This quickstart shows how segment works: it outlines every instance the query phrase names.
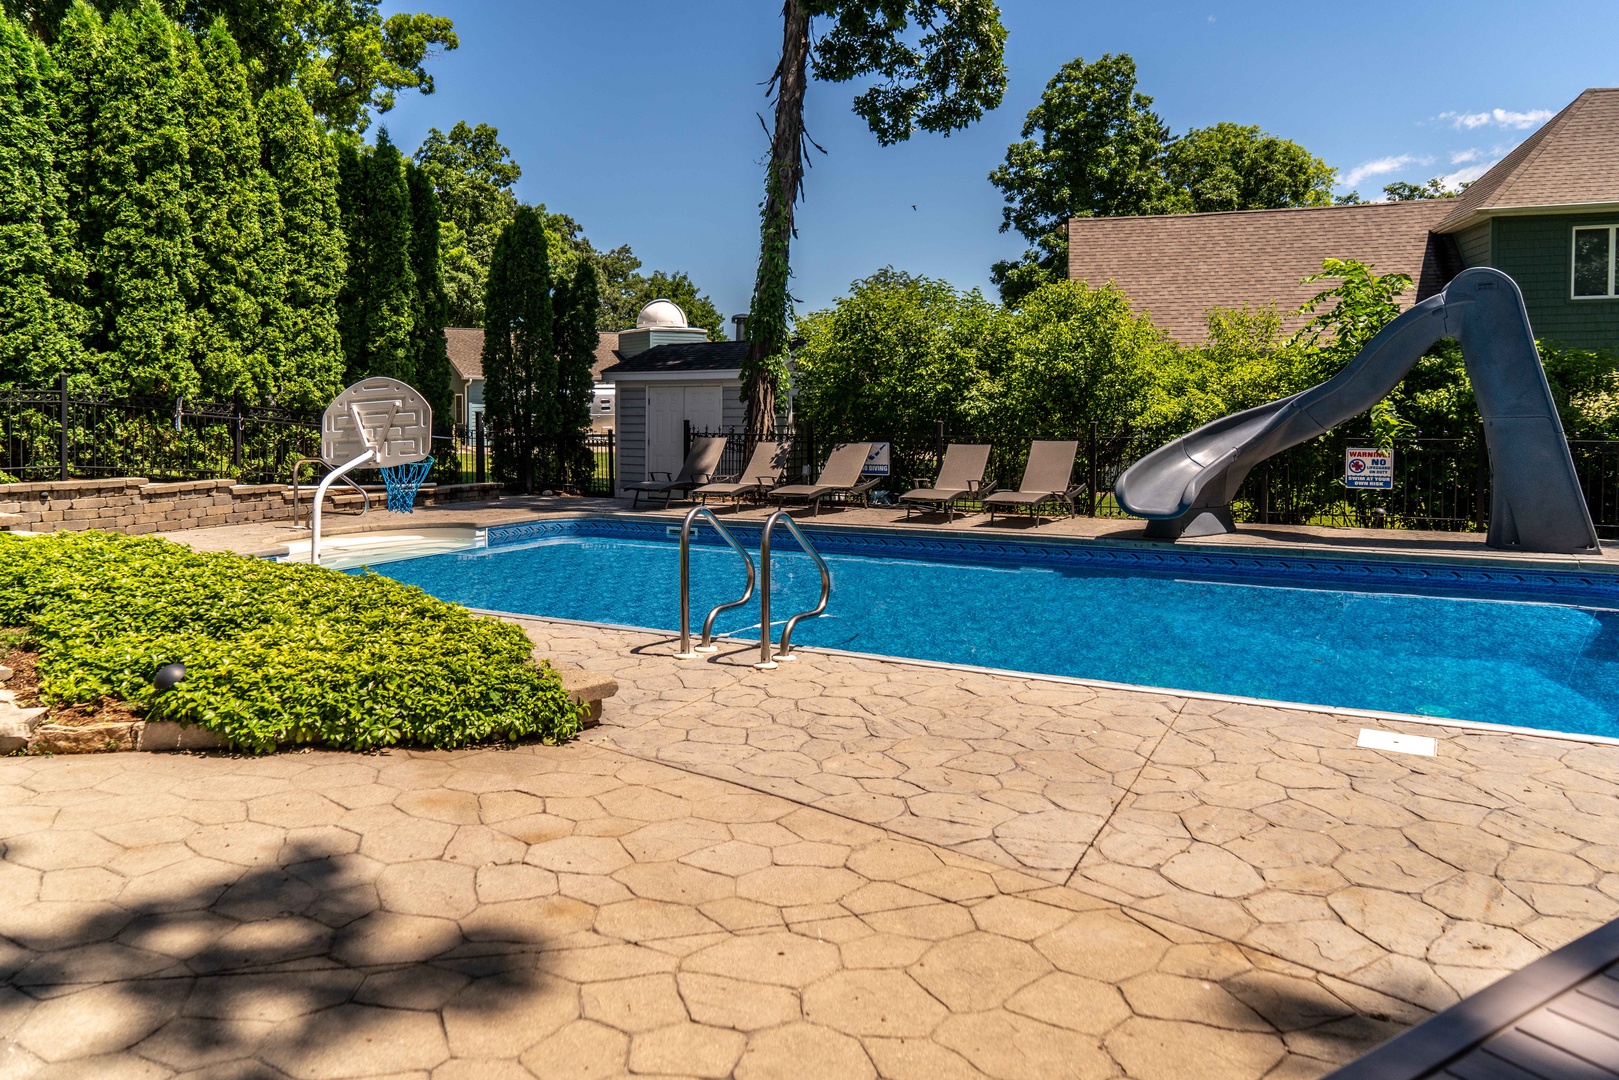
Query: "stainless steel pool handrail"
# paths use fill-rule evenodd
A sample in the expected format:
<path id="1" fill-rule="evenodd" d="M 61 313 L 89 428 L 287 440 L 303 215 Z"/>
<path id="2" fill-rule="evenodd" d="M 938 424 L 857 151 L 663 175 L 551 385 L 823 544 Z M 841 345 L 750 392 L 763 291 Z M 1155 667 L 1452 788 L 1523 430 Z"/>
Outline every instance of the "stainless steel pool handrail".
<path id="1" fill-rule="evenodd" d="M 761 657 L 755 668 L 774 669 L 778 662 L 797 659 L 791 654 L 790 637 L 798 622 L 804 619 L 821 615 L 826 609 L 831 590 L 831 578 L 828 566 L 814 545 L 787 513 L 786 508 L 780 508 L 770 515 L 762 531 L 760 553 L 761 572 L 760 633 Z M 814 561 L 820 574 L 821 590 L 818 602 L 814 608 L 795 614 L 788 619 L 782 632 L 779 649 L 773 660 L 771 652 L 770 585 L 771 572 L 770 541 L 773 530 L 778 523 L 784 523 L 803 549 Z"/>
<path id="2" fill-rule="evenodd" d="M 680 659 L 693 659 L 703 653 L 716 651 L 718 647 L 711 644 L 713 623 L 719 613 L 745 604 L 753 597 L 756 579 L 754 565 L 747 551 L 707 506 L 698 505 L 688 512 L 681 526 L 679 555 L 680 611 L 681 638 L 679 651 L 675 656 Z M 694 650 L 690 641 L 690 574 L 689 559 L 690 537 L 694 522 L 699 516 L 706 517 L 719 534 L 742 558 L 746 569 L 747 579 L 746 589 L 739 599 L 716 606 L 708 614 L 703 625 L 701 643 Z"/>
<path id="3" fill-rule="evenodd" d="M 292 477 L 292 523 L 295 528 L 299 523 L 300 489 L 299 474 L 304 464 L 325 464 L 323 457 L 297 459 L 294 463 Z M 359 516 L 364 516 L 369 511 L 369 494 L 350 477 L 346 475 L 340 478 L 350 487 L 362 495 L 364 501 Z"/>

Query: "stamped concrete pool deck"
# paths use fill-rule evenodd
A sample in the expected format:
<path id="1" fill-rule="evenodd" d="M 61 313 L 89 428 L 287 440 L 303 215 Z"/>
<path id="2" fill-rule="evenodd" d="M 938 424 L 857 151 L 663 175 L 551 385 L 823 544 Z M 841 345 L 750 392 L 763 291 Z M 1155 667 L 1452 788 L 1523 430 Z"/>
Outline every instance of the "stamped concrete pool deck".
<path id="1" fill-rule="evenodd" d="M 570 746 L 372 754 L 288 753 L 261 759 L 141 754 L 0 760 L 0 1076 L 806 1077 L 1312 1077 L 1619 913 L 1619 745 L 1304 711 L 807 651 L 771 673 L 752 669 L 757 650 L 733 645 L 702 661 L 675 661 L 669 636 L 520 619 L 545 655 L 615 675 L 621 686 L 599 725 Z M 1362 726 L 1434 737 L 1433 758 L 1357 747 Z M 176 538 L 251 551 L 262 535 L 223 529 Z"/>

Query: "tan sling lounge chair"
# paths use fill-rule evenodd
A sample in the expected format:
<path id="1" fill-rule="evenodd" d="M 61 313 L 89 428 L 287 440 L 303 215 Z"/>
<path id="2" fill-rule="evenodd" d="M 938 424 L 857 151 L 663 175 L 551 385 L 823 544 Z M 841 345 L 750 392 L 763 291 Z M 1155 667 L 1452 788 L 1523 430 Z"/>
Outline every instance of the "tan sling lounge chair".
<path id="1" fill-rule="evenodd" d="M 649 481 L 625 485 L 624 490 L 633 492 L 632 509 L 636 506 L 642 493 L 663 495 L 667 507 L 674 492 L 685 493 L 696 487 L 707 483 L 712 477 L 728 441 L 724 436 L 695 437 L 679 473 L 672 477 L 665 471 L 652 471 Z"/>
<path id="2" fill-rule="evenodd" d="M 705 502 L 710 498 L 729 499 L 739 503 L 743 497 L 759 498 L 778 484 L 781 477 L 782 444 L 762 439 L 754 448 L 746 465 L 740 473 L 726 481 L 705 484 L 692 490 L 691 495 Z"/>
<path id="3" fill-rule="evenodd" d="M 1026 506 L 1039 525 L 1038 509 L 1041 504 L 1056 501 L 1067 505 L 1070 516 L 1074 511 L 1073 494 L 1079 489 L 1070 485 L 1078 446 L 1077 441 L 1033 441 L 1021 485 L 1016 491 L 999 491 L 985 497 L 983 501 L 993 521 L 996 509 Z"/>
<path id="4" fill-rule="evenodd" d="M 815 483 L 787 485 L 770 491 L 767 497 L 772 501 L 799 501 L 811 506 L 816 517 L 822 500 L 841 495 L 850 498 L 859 497 L 864 505 L 868 495 L 882 480 L 878 477 L 862 482 L 861 474 L 873 444 L 867 442 L 842 444 L 834 449 Z"/>
<path id="5" fill-rule="evenodd" d="M 931 508 L 947 513 L 947 520 L 953 521 L 956 502 L 965 497 L 977 498 L 989 493 L 994 487 L 985 488 L 984 476 L 992 446 L 980 444 L 952 444 L 947 447 L 936 481 L 932 487 L 913 489 L 900 496 L 899 501 L 905 505 L 907 519 L 914 508 Z"/>

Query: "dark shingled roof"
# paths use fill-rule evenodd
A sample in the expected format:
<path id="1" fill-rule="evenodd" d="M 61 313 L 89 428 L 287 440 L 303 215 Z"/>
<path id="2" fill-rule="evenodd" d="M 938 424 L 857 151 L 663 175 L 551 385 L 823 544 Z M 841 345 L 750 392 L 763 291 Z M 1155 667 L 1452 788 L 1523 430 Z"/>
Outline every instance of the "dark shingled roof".
<path id="1" fill-rule="evenodd" d="M 746 342 L 721 341 L 717 342 L 690 342 L 659 345 L 633 356 L 605 369 L 604 374 L 716 371 L 739 370 L 747 354 L 748 346 Z"/>
<path id="2" fill-rule="evenodd" d="M 1493 211 L 1512 208 L 1574 206 L 1597 203 L 1619 203 L 1619 88 L 1596 88 L 1583 93 L 1448 204 L 1449 214 L 1435 226 L 1437 231 L 1449 232 L 1461 229 Z"/>
<path id="3" fill-rule="evenodd" d="M 1417 284 L 1400 298 L 1405 307 L 1438 291 L 1447 277 L 1439 244 L 1430 244 L 1429 231 L 1452 210 L 1454 200 L 1419 200 L 1334 207 L 1100 218 L 1070 219 L 1070 277 L 1099 287 L 1111 281 L 1128 297 L 1135 312 L 1150 314 L 1154 322 L 1179 341 L 1195 344 L 1206 339 L 1206 311 L 1212 307 L 1231 308 L 1277 304 L 1287 330 L 1296 329 L 1305 318 L 1289 314 L 1322 289 L 1322 284 L 1301 284 L 1302 278 L 1320 271 L 1324 258 L 1353 259 L 1372 264 L 1379 273 L 1404 272 Z"/>
<path id="4" fill-rule="evenodd" d="M 481 358 L 485 332 L 480 328 L 445 328 L 445 334 L 450 361 L 461 378 L 469 381 L 483 378 Z M 618 337 L 617 333 L 599 333 L 592 371 L 594 382 L 601 383 L 602 371 L 618 362 L 619 358 L 616 352 Z"/>
<path id="5" fill-rule="evenodd" d="M 470 381 L 482 378 L 481 356 L 485 332 L 479 328 L 445 328 L 445 334 L 448 353 L 451 364 L 462 379 Z"/>

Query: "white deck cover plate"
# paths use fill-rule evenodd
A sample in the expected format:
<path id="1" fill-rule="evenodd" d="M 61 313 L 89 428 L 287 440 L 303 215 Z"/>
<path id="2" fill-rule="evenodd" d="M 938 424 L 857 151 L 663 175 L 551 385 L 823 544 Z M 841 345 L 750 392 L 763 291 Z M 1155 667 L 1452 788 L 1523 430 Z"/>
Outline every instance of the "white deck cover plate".
<path id="1" fill-rule="evenodd" d="M 321 456 L 328 465 L 335 467 L 354 458 L 370 447 L 378 451 L 378 461 L 367 467 L 390 467 L 418 461 L 431 455 L 432 410 L 423 396 L 407 384 L 388 377 L 372 377 L 360 381 L 341 392 L 323 414 Z"/>
<path id="2" fill-rule="evenodd" d="M 1436 756 L 1437 743 L 1435 738 L 1370 729 L 1360 729 L 1357 743 L 1359 747 L 1426 756 Z"/>

